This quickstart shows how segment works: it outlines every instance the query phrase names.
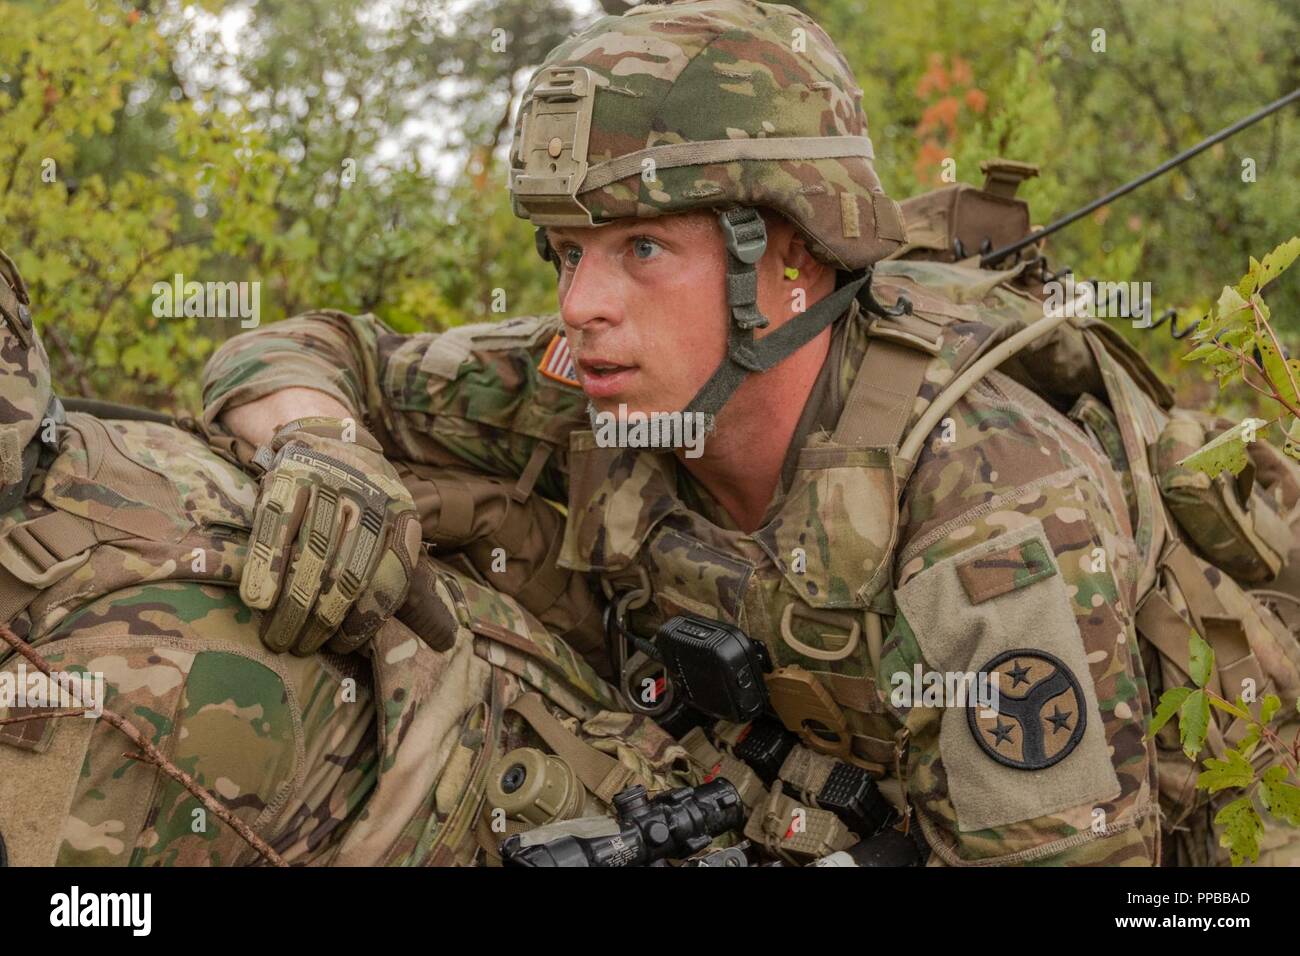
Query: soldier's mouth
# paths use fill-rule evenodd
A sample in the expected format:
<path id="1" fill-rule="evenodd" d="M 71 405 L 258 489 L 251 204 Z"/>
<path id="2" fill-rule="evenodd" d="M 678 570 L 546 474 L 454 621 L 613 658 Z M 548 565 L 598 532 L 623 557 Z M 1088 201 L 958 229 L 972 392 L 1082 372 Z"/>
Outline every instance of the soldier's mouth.
<path id="1" fill-rule="evenodd" d="M 583 389 L 589 397 L 598 398 L 610 397 L 617 394 L 625 389 L 638 370 L 635 366 L 622 365 L 601 359 L 582 359 L 577 362 Z"/>

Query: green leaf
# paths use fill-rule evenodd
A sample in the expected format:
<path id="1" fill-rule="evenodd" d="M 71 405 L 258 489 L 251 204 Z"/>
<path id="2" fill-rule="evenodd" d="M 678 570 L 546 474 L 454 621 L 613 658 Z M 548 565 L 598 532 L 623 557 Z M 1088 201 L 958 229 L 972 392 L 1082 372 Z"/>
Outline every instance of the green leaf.
<path id="1" fill-rule="evenodd" d="M 1256 279 L 1255 290 L 1261 289 L 1288 268 L 1300 254 L 1300 236 L 1295 236 L 1284 242 L 1262 258 Z"/>
<path id="2" fill-rule="evenodd" d="M 1210 716 L 1210 707 L 1208 698 L 1203 690 L 1197 690 L 1187 696 L 1180 708 L 1179 715 L 1180 740 L 1185 754 L 1191 759 L 1195 759 L 1202 748 L 1208 731 Z"/>
<path id="3" fill-rule="evenodd" d="M 1245 439 L 1249 437 L 1256 438 L 1267 424 L 1263 419 L 1247 418 L 1243 422 L 1224 432 L 1190 455 L 1179 461 L 1178 465 L 1203 472 L 1213 477 L 1226 470 L 1235 475 L 1245 468 L 1248 458 Z"/>
<path id="4" fill-rule="evenodd" d="M 1242 797 L 1228 804 L 1215 815 L 1214 824 L 1221 828 L 1220 845 L 1229 849 L 1233 866 L 1238 866 L 1246 859 L 1257 861 L 1259 854 L 1259 839 L 1263 831 L 1263 822 L 1249 797 Z"/>
<path id="5" fill-rule="evenodd" d="M 1260 725 L 1255 723 L 1251 723 L 1237 748 L 1247 759 L 1251 758 L 1261 739 Z"/>
<path id="6" fill-rule="evenodd" d="M 1266 322 L 1271 316 L 1271 311 L 1268 305 L 1258 293 L 1250 296 L 1250 301 L 1259 317 Z"/>
<path id="7" fill-rule="evenodd" d="M 1264 806 L 1272 815 L 1281 819 L 1293 826 L 1300 826 L 1300 788 L 1284 780 L 1286 773 L 1285 767 L 1273 767 L 1262 776 L 1260 794 Z"/>
<path id="8" fill-rule="evenodd" d="M 1294 406 L 1299 401 L 1298 390 L 1300 383 L 1300 363 L 1294 360 L 1286 361 L 1267 336 L 1260 336 L 1258 343 L 1263 368 L 1270 383 L 1281 398 Z"/>
<path id="9" fill-rule="evenodd" d="M 1204 687 L 1208 682 L 1213 672 L 1214 660 L 1214 652 L 1207 642 L 1198 635 L 1194 631 L 1189 638 L 1190 675 L 1197 687 Z"/>
<path id="10" fill-rule="evenodd" d="M 1198 346 L 1186 355 L 1182 356 L 1182 360 L 1188 362 L 1206 358 L 1208 356 L 1221 354 L 1220 350 L 1214 342 L 1208 342 Z"/>
<path id="11" fill-rule="evenodd" d="M 1191 688 L 1183 687 L 1176 687 L 1164 692 L 1161 696 L 1148 731 L 1148 738 L 1152 737 L 1161 730 L 1173 715 L 1177 713 L 1188 696 L 1193 692 Z"/>
<path id="12" fill-rule="evenodd" d="M 1261 701 L 1261 708 L 1260 723 L 1267 724 L 1279 710 L 1281 706 L 1281 698 L 1274 694 L 1266 694 Z"/>
<path id="13" fill-rule="evenodd" d="M 1217 383 L 1221 389 L 1232 382 L 1243 378 L 1243 374 L 1239 365 L 1231 365 L 1217 369 L 1216 372 Z"/>
<path id="14" fill-rule="evenodd" d="M 1224 332 L 1219 336 L 1218 341 L 1220 344 L 1236 348 L 1243 348 L 1247 346 L 1248 342 L 1252 342 L 1255 334 L 1253 329 L 1248 328 L 1235 328 Z"/>
<path id="15" fill-rule="evenodd" d="M 1221 320 L 1228 321 L 1235 317 L 1239 318 L 1243 310 L 1249 311 L 1249 304 L 1246 298 L 1235 289 L 1225 285 L 1217 304 L 1218 315 Z"/>
<path id="16" fill-rule="evenodd" d="M 1287 777 L 1288 771 L 1286 767 L 1280 764 L 1267 768 L 1260 776 L 1261 783 L 1276 783 L 1285 781 Z"/>
<path id="17" fill-rule="evenodd" d="M 1247 297 L 1256 291 L 1261 264 L 1253 256 L 1249 256 L 1249 271 L 1244 275 L 1235 287 L 1236 291 L 1243 297 Z"/>
<path id="18" fill-rule="evenodd" d="M 1244 756 L 1235 750 L 1228 750 L 1225 759 L 1208 758 L 1205 762 L 1206 770 L 1199 774 L 1197 781 L 1197 787 L 1214 793 L 1230 787 L 1243 788 L 1249 787 L 1254 781 L 1254 769 Z"/>
<path id="19" fill-rule="evenodd" d="M 1237 705 L 1220 698 L 1211 696 L 1209 699 L 1213 707 L 1231 715 L 1249 721 L 1253 719 L 1248 710 L 1239 701 Z"/>
<path id="20" fill-rule="evenodd" d="M 1238 355 L 1231 350 L 1219 349 L 1214 349 L 1211 354 L 1207 355 L 1204 359 L 1204 363 L 1214 368 L 1229 367 L 1232 369 L 1238 369 L 1241 363 Z"/>

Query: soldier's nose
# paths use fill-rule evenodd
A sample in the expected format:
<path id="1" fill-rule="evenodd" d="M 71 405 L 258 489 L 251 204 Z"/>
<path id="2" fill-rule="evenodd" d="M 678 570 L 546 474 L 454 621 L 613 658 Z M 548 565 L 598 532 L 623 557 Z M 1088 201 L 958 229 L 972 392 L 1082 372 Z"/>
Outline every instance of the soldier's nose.
<path id="1" fill-rule="evenodd" d="M 595 323 L 618 324 L 623 318 L 623 292 L 621 284 L 608 265 L 602 262 L 598 256 L 584 256 L 578 266 L 561 290 L 561 316 L 566 326 L 575 331 L 579 331 Z"/>

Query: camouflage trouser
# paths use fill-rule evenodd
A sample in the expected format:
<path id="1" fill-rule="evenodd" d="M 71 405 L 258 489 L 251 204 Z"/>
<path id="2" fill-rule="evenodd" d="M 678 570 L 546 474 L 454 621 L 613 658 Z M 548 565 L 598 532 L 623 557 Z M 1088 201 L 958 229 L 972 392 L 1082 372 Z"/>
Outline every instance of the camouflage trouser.
<path id="1" fill-rule="evenodd" d="M 512 600 L 440 564 L 436 592 L 455 619 L 453 645 L 437 652 L 398 621 L 389 622 L 375 639 L 369 657 L 270 655 L 258 639 L 258 616 L 240 602 L 235 588 L 173 581 L 123 589 L 86 605 L 35 644 L 54 670 L 103 673 L 107 689 L 105 706 L 131 721 L 179 768 L 189 774 L 291 864 L 451 864 L 475 859 L 486 770 L 507 747 L 537 742 L 507 706 L 523 690 L 540 691 L 569 726 L 626 765 L 654 773 L 682 771 L 684 751 L 647 721 L 609 712 L 617 705 L 607 685 Z M 64 716 L 0 727 L 0 830 L 14 865 L 226 865 L 258 863 L 260 854 L 181 786 L 150 764 L 127 756 L 132 742 L 103 720 Z M 34 669 L 16 654 L 0 655 L 0 673 Z"/>

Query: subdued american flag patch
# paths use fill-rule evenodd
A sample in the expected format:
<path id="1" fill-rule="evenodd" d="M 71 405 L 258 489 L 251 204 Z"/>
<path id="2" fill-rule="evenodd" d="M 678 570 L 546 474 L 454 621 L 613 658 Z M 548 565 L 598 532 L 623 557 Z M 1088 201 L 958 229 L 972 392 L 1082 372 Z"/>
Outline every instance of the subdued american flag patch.
<path id="1" fill-rule="evenodd" d="M 571 352 L 564 334 L 560 333 L 555 335 L 549 344 L 538 366 L 540 372 L 545 376 L 557 381 L 574 386 L 580 386 Z"/>

